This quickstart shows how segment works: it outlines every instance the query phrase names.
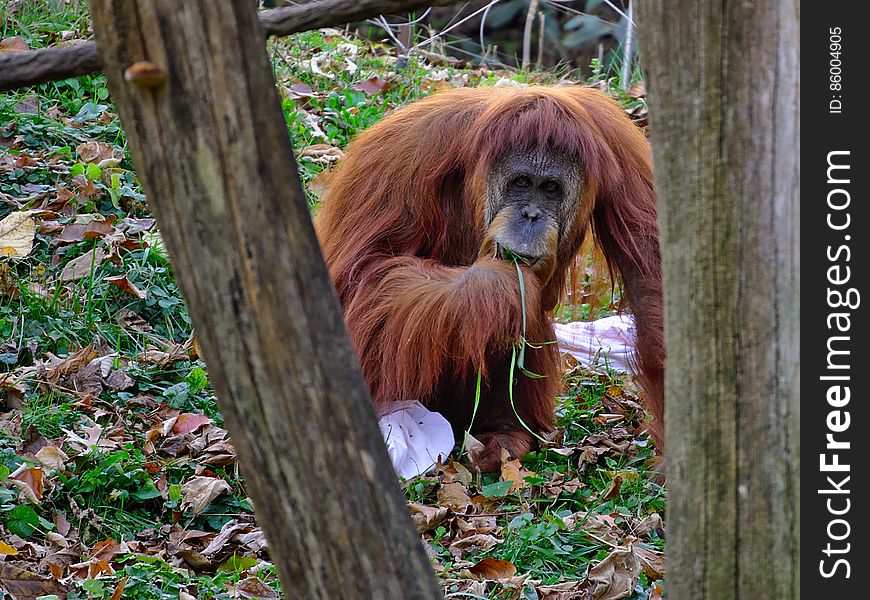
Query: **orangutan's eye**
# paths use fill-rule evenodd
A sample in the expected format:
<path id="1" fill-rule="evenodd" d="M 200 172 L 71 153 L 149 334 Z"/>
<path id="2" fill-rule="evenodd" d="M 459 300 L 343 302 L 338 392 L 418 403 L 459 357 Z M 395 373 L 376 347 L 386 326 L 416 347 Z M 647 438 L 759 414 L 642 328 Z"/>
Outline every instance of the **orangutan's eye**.
<path id="1" fill-rule="evenodd" d="M 556 181 L 552 180 L 548 180 L 543 183 L 542 188 L 545 192 L 550 193 L 555 193 L 559 191 L 559 185 Z"/>
<path id="2" fill-rule="evenodd" d="M 525 176 L 520 176 L 513 181 L 513 185 L 519 188 L 523 188 L 524 189 L 530 187 L 531 183 L 530 179 Z"/>

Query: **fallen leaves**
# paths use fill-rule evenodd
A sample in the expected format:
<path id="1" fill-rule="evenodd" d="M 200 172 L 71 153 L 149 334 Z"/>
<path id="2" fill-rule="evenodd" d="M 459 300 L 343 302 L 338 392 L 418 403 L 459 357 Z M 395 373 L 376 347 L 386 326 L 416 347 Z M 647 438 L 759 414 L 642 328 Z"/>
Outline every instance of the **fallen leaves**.
<path id="1" fill-rule="evenodd" d="M 147 293 L 131 283 L 126 275 L 116 275 L 118 276 L 105 277 L 103 280 L 119 288 L 137 298 L 141 300 L 147 298 Z"/>
<path id="2" fill-rule="evenodd" d="M 75 243 L 88 239 L 102 238 L 115 233 L 116 229 L 113 224 L 114 220 L 114 216 L 104 220 L 100 219 L 92 219 L 85 222 L 74 222 L 63 226 L 60 234 L 55 237 L 55 242 Z"/>
<path id="3" fill-rule="evenodd" d="M 445 520 L 448 515 L 449 507 L 443 506 L 433 507 L 418 503 L 411 502 L 409 505 L 412 519 L 418 532 L 423 533 L 433 530 Z"/>
<path id="4" fill-rule="evenodd" d="M 101 168 L 105 168 L 118 165 L 123 157 L 123 153 L 111 145 L 104 142 L 96 141 L 89 141 L 81 144 L 76 147 L 76 152 L 80 158 L 85 163 L 94 163 Z"/>
<path id="5" fill-rule="evenodd" d="M 188 509 L 194 514 L 199 514 L 216 498 L 220 495 L 231 492 L 232 488 L 227 482 L 219 478 L 199 476 L 189 479 L 182 487 L 182 509 Z"/>
<path id="6" fill-rule="evenodd" d="M 299 153 L 300 159 L 307 159 L 315 163 L 326 165 L 330 165 L 335 163 L 342 159 L 345 155 L 344 151 L 334 146 L 327 144 L 316 144 L 303 148 Z"/>
<path id="7" fill-rule="evenodd" d="M 26 40 L 19 36 L 13 36 L 0 40 L 0 52 L 24 52 L 30 49 Z"/>
<path id="8" fill-rule="evenodd" d="M 456 513 L 464 514 L 472 504 L 471 500 L 464 486 L 459 482 L 444 483 L 438 490 L 437 503 L 441 506 L 445 507 Z"/>
<path id="9" fill-rule="evenodd" d="M 63 282 L 67 282 L 76 281 L 90 275 L 103 261 L 106 257 L 105 252 L 100 248 L 95 248 L 68 262 L 61 272 L 60 279 Z"/>
<path id="10" fill-rule="evenodd" d="M 41 467 L 29 467 L 25 464 L 21 464 L 17 469 L 8 476 L 9 483 L 20 491 L 20 496 L 33 504 L 38 504 L 42 501 L 43 487 L 43 472 Z"/>
<path id="11" fill-rule="evenodd" d="M 14 556 L 18 554 L 18 550 L 2 541 L 0 541 L 0 555 L 9 556 Z"/>
<path id="12" fill-rule="evenodd" d="M 33 243 L 36 232 L 36 222 L 34 216 L 40 212 L 35 210 L 24 210 L 10 213 L 0 221 L 0 256 L 15 260 L 19 260 L 29 255 L 33 248 Z"/>
<path id="13" fill-rule="evenodd" d="M 42 575 L 8 562 L 2 562 L 0 566 L 0 588 L 16 598 L 27 599 L 34 599 L 40 597 L 53 595 L 66 597 L 68 587 L 50 576 Z"/>
<path id="14" fill-rule="evenodd" d="M 482 579 L 495 580 L 501 580 L 513 577 L 517 571 L 516 567 L 512 562 L 487 557 L 467 569 L 470 573 Z"/>
<path id="15" fill-rule="evenodd" d="M 526 477 L 533 477 L 534 473 L 524 468 L 519 460 L 510 458 L 507 450 L 502 447 L 501 460 L 501 480 L 512 482 L 507 493 L 515 493 L 524 488 L 526 488 L 530 485 L 525 481 Z"/>
<path id="16" fill-rule="evenodd" d="M 593 591 L 592 596 L 593 600 L 618 600 L 630 596 L 636 585 L 642 567 L 639 559 L 634 551 L 633 545 L 625 548 L 616 548 L 603 560 L 589 570 L 586 578 Z"/>
<path id="17" fill-rule="evenodd" d="M 372 95 L 380 93 L 389 88 L 390 82 L 378 76 L 375 76 L 362 81 L 354 85 L 352 89 L 357 91 L 361 91 L 367 94 Z"/>

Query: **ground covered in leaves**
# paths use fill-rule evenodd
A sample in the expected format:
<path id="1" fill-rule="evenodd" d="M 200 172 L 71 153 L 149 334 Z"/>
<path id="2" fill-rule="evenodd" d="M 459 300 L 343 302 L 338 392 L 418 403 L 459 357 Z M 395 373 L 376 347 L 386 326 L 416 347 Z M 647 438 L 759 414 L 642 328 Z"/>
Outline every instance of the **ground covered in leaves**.
<path id="1" fill-rule="evenodd" d="M 68 80 L 0 97 L 0 504 L 0 593 L 19 598 L 278 598 L 282 593 L 254 514 L 173 274 L 126 149 L 125 139 L 101 75 Z M 559 426 L 549 446 L 520 461 L 505 459 L 501 473 L 481 476 L 455 455 L 434 474 L 403 483 L 410 511 L 448 598 L 651 600 L 662 595 L 665 491 L 656 482 L 650 443 L 638 432 L 644 417 L 636 398 L 617 374 L 593 371 L 566 362 L 566 392 L 559 400 Z M 428 55 L 400 61 L 393 48 L 330 30 L 308 33 L 269 43 L 289 129 L 312 207 L 315 211 L 322 178 L 354 135 L 397 106 L 443 88 L 470 85 L 515 85 L 571 79 L 575 74 L 516 73 L 458 64 Z M 0 52 L 71 42 L 88 35 L 86 14 L 72 10 L 56 13 L 39 2 L 4 16 Z M 639 85 L 619 98 L 642 126 L 646 109 Z M 609 88 L 606 74 L 596 73 L 593 83 Z"/>

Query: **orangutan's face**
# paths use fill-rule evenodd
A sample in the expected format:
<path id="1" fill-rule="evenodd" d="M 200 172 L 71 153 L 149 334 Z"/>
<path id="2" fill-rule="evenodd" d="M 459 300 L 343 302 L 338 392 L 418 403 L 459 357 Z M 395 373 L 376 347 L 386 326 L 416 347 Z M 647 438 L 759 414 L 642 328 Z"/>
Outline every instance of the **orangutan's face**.
<path id="1" fill-rule="evenodd" d="M 534 153 L 520 152 L 506 154 L 494 165 L 486 186 L 485 221 L 487 232 L 484 250 L 501 258 L 510 258 L 511 253 L 546 279 L 553 273 L 561 233 L 569 230 L 578 210 L 582 188 L 582 176 L 580 166 L 576 160 L 554 152 L 540 150 Z"/>

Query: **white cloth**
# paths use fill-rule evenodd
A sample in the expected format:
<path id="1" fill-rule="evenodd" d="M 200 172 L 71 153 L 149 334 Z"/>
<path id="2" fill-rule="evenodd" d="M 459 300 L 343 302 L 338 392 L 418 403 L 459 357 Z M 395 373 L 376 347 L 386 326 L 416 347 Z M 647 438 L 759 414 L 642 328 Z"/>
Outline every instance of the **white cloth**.
<path id="1" fill-rule="evenodd" d="M 603 366 L 622 371 L 628 371 L 634 350 L 635 334 L 633 317 L 626 315 L 617 315 L 590 322 L 573 322 L 565 324 L 553 324 L 560 352 L 570 354 L 582 364 L 590 366 Z"/>
<path id="2" fill-rule="evenodd" d="M 450 423 L 439 413 L 430 411 L 415 400 L 411 401 L 396 402 L 391 412 L 380 418 L 379 423 L 395 472 L 401 477 L 409 479 L 425 473 L 433 468 L 439 456 L 445 461 L 454 446 L 454 435 Z"/>

